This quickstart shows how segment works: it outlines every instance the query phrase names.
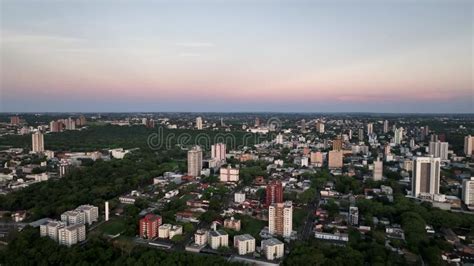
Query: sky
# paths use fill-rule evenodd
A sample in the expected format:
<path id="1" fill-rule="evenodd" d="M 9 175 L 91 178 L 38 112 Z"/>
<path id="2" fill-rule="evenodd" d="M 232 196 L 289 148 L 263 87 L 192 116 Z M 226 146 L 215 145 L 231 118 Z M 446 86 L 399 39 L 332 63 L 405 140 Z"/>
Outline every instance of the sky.
<path id="1" fill-rule="evenodd" d="M 58 0 L 54 1 L 0 0 L 1 21 L 0 28 L 0 112 L 112 112 L 171 111 L 252 112 L 256 111 L 279 112 L 371 112 L 474 113 L 473 48 L 474 2 L 466 0 L 423 0 L 281 1 L 274 0 L 206 1 Z"/>

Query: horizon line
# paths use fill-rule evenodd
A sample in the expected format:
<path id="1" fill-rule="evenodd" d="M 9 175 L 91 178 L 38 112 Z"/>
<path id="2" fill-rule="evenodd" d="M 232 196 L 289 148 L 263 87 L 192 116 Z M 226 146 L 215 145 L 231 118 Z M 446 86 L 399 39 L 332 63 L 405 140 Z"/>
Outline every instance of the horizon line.
<path id="1" fill-rule="evenodd" d="M 316 111 L 312 112 L 308 111 L 228 111 L 224 112 L 214 111 L 25 111 L 21 112 L 5 111 L 0 111 L 0 114 L 68 114 L 72 114 L 76 113 L 81 114 L 129 114 L 150 113 L 154 114 L 159 113 L 188 113 L 203 114 L 207 113 L 212 114 L 276 114 L 374 114 L 385 115 L 389 114 L 392 115 L 396 114 L 413 115 L 474 115 L 474 112 L 455 112 L 451 113 L 443 112 L 439 113 L 433 112 L 374 112 L 356 111 L 352 112 L 342 111 L 334 111 L 330 112 L 320 111 Z"/>

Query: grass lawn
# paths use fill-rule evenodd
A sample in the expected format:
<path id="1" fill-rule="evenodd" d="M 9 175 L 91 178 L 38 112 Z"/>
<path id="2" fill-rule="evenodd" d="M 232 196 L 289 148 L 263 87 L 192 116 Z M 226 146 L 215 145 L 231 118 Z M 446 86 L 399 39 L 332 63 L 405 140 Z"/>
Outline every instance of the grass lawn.
<path id="1" fill-rule="evenodd" d="M 118 218 L 119 219 L 113 219 L 103 224 L 99 227 L 99 229 L 102 233 L 110 235 L 115 235 L 124 231 L 125 231 L 126 227 L 125 223 L 122 219 Z"/>

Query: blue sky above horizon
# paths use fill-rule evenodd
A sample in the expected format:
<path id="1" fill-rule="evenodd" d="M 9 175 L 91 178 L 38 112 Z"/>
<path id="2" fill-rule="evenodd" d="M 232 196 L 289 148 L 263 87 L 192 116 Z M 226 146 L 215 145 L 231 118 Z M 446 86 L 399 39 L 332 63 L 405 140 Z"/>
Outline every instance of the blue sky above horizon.
<path id="1" fill-rule="evenodd" d="M 0 79 L 0 112 L 80 111 L 193 111 L 366 112 L 474 113 L 473 65 L 473 1 L 371 1 L 193 1 L 17 1 L 3 0 L 0 4 L 1 14 Z"/>

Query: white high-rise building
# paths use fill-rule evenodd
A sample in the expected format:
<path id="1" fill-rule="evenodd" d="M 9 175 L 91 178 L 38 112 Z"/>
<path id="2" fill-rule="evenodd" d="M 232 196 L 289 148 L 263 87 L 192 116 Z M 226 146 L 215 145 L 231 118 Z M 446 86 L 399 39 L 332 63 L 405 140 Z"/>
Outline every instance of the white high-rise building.
<path id="1" fill-rule="evenodd" d="M 59 237 L 58 240 L 59 244 L 69 246 L 71 246 L 77 243 L 84 241 L 86 238 L 86 229 L 84 224 L 74 224 L 76 225 L 72 225 L 65 227 L 64 227 L 58 230 Z"/>
<path id="2" fill-rule="evenodd" d="M 383 161 L 380 161 L 379 157 L 378 159 L 377 157 L 377 161 L 374 161 L 373 175 L 373 179 L 374 181 L 378 181 L 382 180 L 383 174 Z"/>
<path id="3" fill-rule="evenodd" d="M 203 124 L 202 117 L 197 117 L 196 120 L 196 127 L 198 130 L 202 130 L 203 128 Z"/>
<path id="4" fill-rule="evenodd" d="M 412 183 L 412 197 L 419 197 L 420 193 L 427 194 L 439 194 L 440 174 L 440 158 L 428 157 L 416 157 L 413 162 Z"/>
<path id="5" fill-rule="evenodd" d="M 385 120 L 383 124 L 383 133 L 388 133 L 389 129 L 389 124 L 388 120 Z"/>
<path id="6" fill-rule="evenodd" d="M 471 156 L 474 154 L 474 136 L 469 135 L 464 138 L 464 151 L 465 155 L 470 157 Z"/>
<path id="7" fill-rule="evenodd" d="M 226 159 L 226 145 L 223 143 L 217 143 L 211 146 L 211 158 L 218 161 L 225 161 Z"/>
<path id="8" fill-rule="evenodd" d="M 401 127 L 396 129 L 395 128 L 394 135 L 394 143 L 398 145 L 401 144 L 401 143 L 403 139 L 403 131 L 404 131 L 403 127 Z"/>
<path id="9" fill-rule="evenodd" d="M 91 205 L 82 205 L 73 210 L 67 211 L 61 214 L 61 221 L 69 225 L 80 224 L 91 224 L 98 221 L 99 211 L 98 207 Z"/>
<path id="10" fill-rule="evenodd" d="M 429 154 L 435 157 L 441 158 L 441 160 L 448 160 L 448 142 L 443 142 L 438 141 L 434 142 L 430 142 L 429 145 Z"/>
<path id="11" fill-rule="evenodd" d="M 284 237 L 290 237 L 292 232 L 292 225 L 293 209 L 291 201 L 287 201 L 283 203 L 274 203 L 269 206 L 269 220 L 268 225 L 269 229 L 269 233 L 273 235 L 280 235 Z"/>
<path id="12" fill-rule="evenodd" d="M 469 178 L 471 179 L 464 179 L 462 183 L 462 199 L 467 206 L 470 207 L 474 208 L 474 177 Z"/>
<path id="13" fill-rule="evenodd" d="M 359 128 L 358 133 L 359 142 L 363 142 L 364 140 L 364 132 L 363 128 Z"/>
<path id="14" fill-rule="evenodd" d="M 275 238 L 269 238 L 271 239 L 266 239 L 261 241 L 261 245 L 262 255 L 264 255 L 267 260 L 272 260 L 280 258 L 284 256 L 284 243 L 279 240 Z"/>
<path id="15" fill-rule="evenodd" d="M 71 211 L 67 211 L 62 214 L 61 215 L 61 221 L 67 223 L 68 225 L 83 224 L 85 223 L 85 213 L 80 211 L 76 211 L 75 210 Z"/>
<path id="16" fill-rule="evenodd" d="M 237 168 L 232 168 L 229 166 L 227 167 L 221 167 L 220 170 L 220 174 L 219 179 L 220 177 L 220 182 L 238 182 L 239 180 L 239 169 Z"/>
<path id="17" fill-rule="evenodd" d="M 198 177 L 201 175 L 202 165 L 202 151 L 200 147 L 196 146 L 189 150 L 187 156 L 188 174 L 189 176 Z"/>
<path id="18" fill-rule="evenodd" d="M 369 135 L 369 136 L 373 134 L 373 123 L 368 123 L 367 126 L 367 135 Z"/>
<path id="19" fill-rule="evenodd" d="M 56 241 L 58 241 L 59 237 L 59 233 L 58 231 L 66 226 L 66 223 L 59 221 L 52 220 L 44 224 L 40 225 L 40 236 L 44 237 L 46 236 Z"/>
<path id="20" fill-rule="evenodd" d="M 32 134 L 32 151 L 35 153 L 39 153 L 44 152 L 44 137 L 42 133 L 39 130 Z"/>
<path id="21" fill-rule="evenodd" d="M 85 216 L 84 222 L 90 225 L 91 224 L 98 221 L 99 214 L 99 210 L 98 207 L 91 205 L 82 205 L 78 207 L 77 206 L 76 211 L 83 212 Z"/>
<path id="22" fill-rule="evenodd" d="M 70 117 L 66 120 L 65 121 L 65 126 L 66 130 L 75 130 L 76 126 L 75 119 L 74 119 Z"/>
<path id="23" fill-rule="evenodd" d="M 243 255 L 255 252 L 255 245 L 256 241 L 254 237 L 249 234 L 245 234 L 243 235 L 238 235 L 234 236 L 234 247 L 237 248 L 238 252 L 239 255 Z"/>

